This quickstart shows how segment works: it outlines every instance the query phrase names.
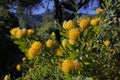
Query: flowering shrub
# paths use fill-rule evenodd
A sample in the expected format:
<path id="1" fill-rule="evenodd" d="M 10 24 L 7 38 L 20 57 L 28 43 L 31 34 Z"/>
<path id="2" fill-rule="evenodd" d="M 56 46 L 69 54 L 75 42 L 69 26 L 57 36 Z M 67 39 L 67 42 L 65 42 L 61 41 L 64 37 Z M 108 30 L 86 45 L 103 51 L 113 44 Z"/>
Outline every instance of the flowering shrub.
<path id="1" fill-rule="evenodd" d="M 54 37 L 58 35 L 54 34 L 53 32 L 47 40 L 38 39 L 40 38 L 34 40 L 34 37 L 23 37 L 23 32 L 25 36 L 26 30 L 22 29 L 16 28 L 10 31 L 13 36 L 17 36 L 17 31 L 20 30 L 18 39 L 19 38 L 24 38 L 23 42 L 27 43 L 25 47 L 20 49 L 25 52 L 26 56 L 22 58 L 23 63 L 19 70 L 23 71 L 24 75 L 20 78 L 17 79 L 20 80 L 46 80 L 50 79 L 51 80 L 83 80 L 87 79 L 94 80 L 103 80 L 101 79 L 108 80 L 119 80 L 120 78 L 120 70 L 119 72 L 120 66 L 119 62 L 120 58 L 119 56 L 120 54 L 120 49 L 119 51 L 120 45 L 120 38 L 119 34 L 120 34 L 119 24 L 116 22 L 119 21 L 116 17 L 115 13 L 110 16 L 108 15 L 106 11 L 99 8 L 99 9 L 95 10 L 97 15 L 92 18 L 88 17 L 79 17 L 76 21 L 76 19 L 63 22 L 63 24 L 60 28 L 61 39 L 61 43 L 57 43 L 57 42 Z M 31 34 L 34 31 L 30 31 Z M 21 45 L 23 44 L 18 44 Z"/>

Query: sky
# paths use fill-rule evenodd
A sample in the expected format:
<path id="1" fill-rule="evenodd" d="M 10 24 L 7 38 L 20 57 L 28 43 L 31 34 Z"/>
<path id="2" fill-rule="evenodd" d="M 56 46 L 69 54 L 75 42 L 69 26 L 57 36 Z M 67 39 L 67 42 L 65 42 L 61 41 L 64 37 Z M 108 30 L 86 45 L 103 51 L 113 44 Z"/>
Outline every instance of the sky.
<path id="1" fill-rule="evenodd" d="M 79 8 L 78 14 L 79 12 L 82 13 L 95 14 L 96 14 L 95 11 L 95 9 L 99 7 L 98 2 L 98 0 L 94 0 L 94 2 L 91 1 L 93 0 L 90 0 L 90 1 L 88 6 L 85 10 L 83 6 L 80 10 Z M 33 14 L 41 14 L 45 12 L 47 7 L 47 4 L 44 2 L 43 1 L 45 8 L 40 7 L 39 9 L 33 10 Z M 48 8 L 52 10 L 54 5 L 53 2 L 53 1 L 54 0 L 50 1 Z"/>
<path id="2" fill-rule="evenodd" d="M 86 9 L 83 7 L 80 9 L 79 9 L 78 13 L 84 13 L 91 14 L 95 14 L 95 9 L 99 7 L 98 2 L 98 0 L 94 0 L 94 2 L 91 1 L 93 0 L 90 0 L 89 3 L 88 7 Z M 43 0 L 42 3 L 44 4 L 44 8 L 42 7 L 38 7 L 40 8 L 34 9 L 32 10 L 32 14 L 41 14 L 45 12 L 47 8 L 47 4 L 48 5 L 48 9 L 53 10 L 54 2 L 52 1 L 54 0 L 50 1 L 49 5 Z M 10 11 L 15 13 L 16 11 L 14 9 L 10 9 Z M 15 7 L 16 7 L 16 6 L 15 5 Z"/>
<path id="3" fill-rule="evenodd" d="M 44 3 L 44 7 L 45 8 L 41 7 L 38 9 L 32 11 L 34 15 L 35 14 L 41 14 L 45 12 L 47 8 L 47 5 L 48 5 L 48 9 L 52 10 L 54 5 L 53 2 L 53 1 L 54 0 L 50 1 L 49 5 L 47 4 L 46 4 L 47 3 L 43 0 L 42 2 Z"/>

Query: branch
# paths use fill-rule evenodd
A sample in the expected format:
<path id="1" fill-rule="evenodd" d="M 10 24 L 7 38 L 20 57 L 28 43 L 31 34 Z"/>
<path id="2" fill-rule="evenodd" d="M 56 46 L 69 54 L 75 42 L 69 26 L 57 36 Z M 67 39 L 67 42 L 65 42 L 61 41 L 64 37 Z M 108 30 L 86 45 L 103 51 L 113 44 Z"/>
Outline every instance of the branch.
<path id="1" fill-rule="evenodd" d="M 79 9 L 83 6 L 89 2 L 89 0 L 83 0 L 85 1 L 81 0 L 80 1 L 77 5 L 78 9 Z"/>

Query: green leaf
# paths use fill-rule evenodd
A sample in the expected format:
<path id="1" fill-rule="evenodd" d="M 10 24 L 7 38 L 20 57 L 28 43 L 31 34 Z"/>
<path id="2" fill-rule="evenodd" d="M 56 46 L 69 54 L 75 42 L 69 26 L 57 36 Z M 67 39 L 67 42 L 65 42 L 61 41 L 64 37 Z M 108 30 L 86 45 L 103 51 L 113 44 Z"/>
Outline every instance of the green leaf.
<path id="1" fill-rule="evenodd" d="M 17 44 L 18 44 L 20 49 L 22 50 L 20 51 L 23 51 L 25 53 L 28 47 L 26 42 L 24 41 L 18 41 L 20 40 L 13 42 Z"/>
<path id="2" fill-rule="evenodd" d="M 96 26 L 95 26 L 93 30 L 96 34 L 99 34 L 102 29 L 100 28 L 102 27 Z"/>

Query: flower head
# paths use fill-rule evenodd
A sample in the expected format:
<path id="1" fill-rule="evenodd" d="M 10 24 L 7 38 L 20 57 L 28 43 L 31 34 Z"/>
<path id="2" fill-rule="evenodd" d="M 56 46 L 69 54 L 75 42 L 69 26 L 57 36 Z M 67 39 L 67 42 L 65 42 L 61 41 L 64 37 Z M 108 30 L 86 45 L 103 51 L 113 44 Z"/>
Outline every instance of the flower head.
<path id="1" fill-rule="evenodd" d="M 78 24 L 81 29 L 83 30 L 87 28 L 89 26 L 90 22 L 90 18 L 85 18 L 87 19 L 84 18 L 80 20 L 78 20 Z"/>
<path id="2" fill-rule="evenodd" d="M 22 61 L 26 61 L 26 57 L 24 57 L 23 56 Z"/>
<path id="3" fill-rule="evenodd" d="M 23 36 L 25 36 L 27 32 L 26 28 L 23 28 L 22 30 Z"/>
<path id="4" fill-rule="evenodd" d="M 98 24 L 100 22 L 100 18 L 93 18 L 90 22 L 90 24 L 94 26 Z"/>
<path id="5" fill-rule="evenodd" d="M 78 28 L 74 28 L 68 31 L 68 35 L 69 39 L 75 40 L 79 37 L 80 33 L 79 29 Z"/>
<path id="6" fill-rule="evenodd" d="M 34 33 L 34 29 L 28 29 L 27 32 L 28 37 L 29 36 L 33 34 Z"/>
<path id="7" fill-rule="evenodd" d="M 106 46 L 109 46 L 110 45 L 110 41 L 109 40 L 105 40 L 104 42 L 103 40 L 103 44 Z"/>
<path id="8" fill-rule="evenodd" d="M 67 39 L 63 39 L 62 42 L 62 46 L 65 47 L 67 46 L 68 40 Z"/>
<path id="9" fill-rule="evenodd" d="M 49 48 L 53 46 L 54 45 L 54 41 L 50 39 L 48 39 L 45 44 L 46 44 L 46 47 L 50 47 Z"/>
<path id="10" fill-rule="evenodd" d="M 42 43 L 38 41 L 34 41 L 36 42 L 32 43 L 31 48 L 37 50 L 41 50 L 42 46 Z"/>
<path id="11" fill-rule="evenodd" d="M 10 75 L 9 73 L 9 75 L 5 75 L 4 80 L 11 80 Z"/>
<path id="12" fill-rule="evenodd" d="M 36 57 L 38 54 L 38 50 L 31 48 L 29 48 L 27 54 L 28 59 L 32 59 Z"/>
<path id="13" fill-rule="evenodd" d="M 14 36 L 16 36 L 16 32 L 19 30 L 19 27 L 15 28 L 14 28 L 10 30 L 10 34 Z"/>
<path id="14" fill-rule="evenodd" d="M 21 65 L 19 64 L 17 64 L 16 68 L 19 72 L 21 69 Z"/>
<path id="15" fill-rule="evenodd" d="M 96 10 L 96 14 L 100 14 L 104 11 L 100 8 L 97 8 Z"/>
<path id="16" fill-rule="evenodd" d="M 18 38 L 22 38 L 23 37 L 25 33 L 24 34 L 24 30 L 20 29 L 18 29 L 16 33 L 16 37 Z"/>
<path id="17" fill-rule="evenodd" d="M 69 42 L 71 45 L 75 45 L 76 41 L 77 40 L 71 39 L 69 39 Z"/>
<path id="18" fill-rule="evenodd" d="M 61 48 L 58 48 L 56 52 L 57 54 L 57 56 L 62 56 L 63 54 L 63 52 Z"/>
<path id="19" fill-rule="evenodd" d="M 70 29 L 74 28 L 74 24 L 73 20 L 68 20 L 70 21 L 64 21 L 63 24 L 63 28 L 66 29 Z"/>
<path id="20" fill-rule="evenodd" d="M 56 35 L 55 32 L 52 32 L 50 36 L 53 37 L 57 36 Z"/>
<path id="21" fill-rule="evenodd" d="M 112 48 L 111 47 L 109 51 L 112 52 L 115 50 Z"/>
<path id="22" fill-rule="evenodd" d="M 70 71 L 74 69 L 74 67 L 73 60 L 65 59 L 62 64 L 62 68 L 61 68 L 64 73 L 69 73 Z"/>

